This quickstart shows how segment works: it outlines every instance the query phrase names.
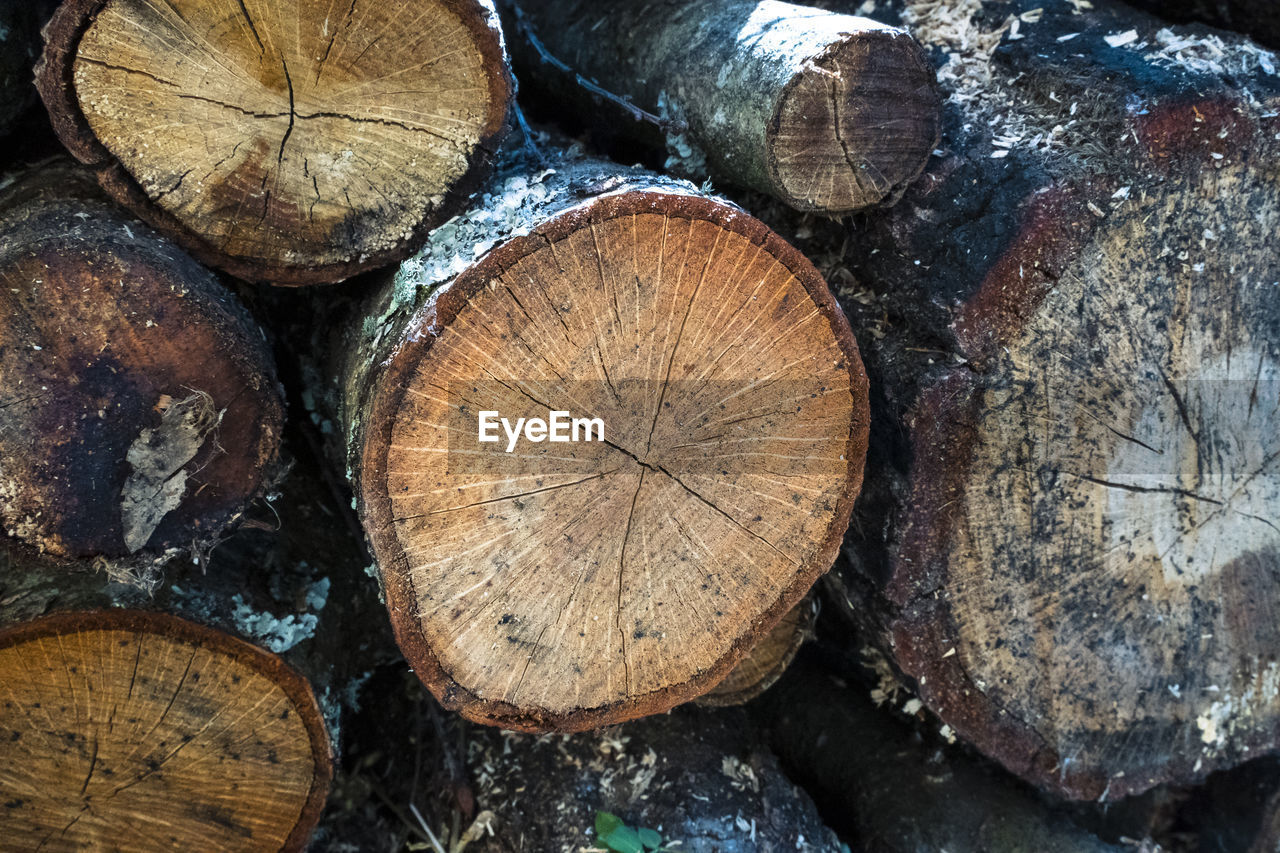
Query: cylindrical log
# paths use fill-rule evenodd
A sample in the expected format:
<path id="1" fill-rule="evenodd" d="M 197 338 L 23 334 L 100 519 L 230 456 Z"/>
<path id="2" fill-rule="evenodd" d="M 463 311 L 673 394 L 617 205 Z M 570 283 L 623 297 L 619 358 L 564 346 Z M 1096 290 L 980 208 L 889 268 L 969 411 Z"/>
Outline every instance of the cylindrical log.
<path id="1" fill-rule="evenodd" d="M 1102 853 L 1133 849 L 1107 843 L 1078 825 L 1050 801 L 993 766 L 934 735 L 919 733 L 904 721 L 891 718 L 889 709 L 874 707 L 866 688 L 839 684 L 812 664 L 800 661 L 752 711 L 769 731 L 768 742 L 789 774 L 810 791 L 823 814 L 829 816 L 837 830 L 857 837 L 860 849 L 873 853 L 921 853 L 944 850 L 956 853 Z"/>
<path id="2" fill-rule="evenodd" d="M 401 647 L 413 668 L 446 706 L 476 720 L 513 728 L 575 730 L 665 710 L 710 689 L 800 599 L 833 559 L 861 481 L 866 423 L 864 374 L 844 317 L 810 263 L 744 211 L 681 182 L 599 161 L 565 159 L 542 171 L 517 168 L 476 209 L 441 228 L 348 325 L 346 338 L 322 346 L 344 362 L 320 396 L 335 397 L 346 461 Z M 532 428 L 485 444 L 478 439 L 482 416 L 546 419 L 555 411 L 589 423 L 577 442 L 541 443 Z"/>
<path id="3" fill-rule="evenodd" d="M 33 79 L 33 66 L 41 51 L 40 28 L 48 19 L 56 4 L 51 0 L 26 0 L 26 2 L 7 2 L 0 5 L 0 55 L 0 138 L 7 136 L 16 125 L 17 121 L 37 100 Z"/>
<path id="4" fill-rule="evenodd" d="M 496 16 L 487 0 L 421 0 L 394 4 L 248 0 L 237 3 L 184 0 L 159 4 L 134 0 L 72 0 L 63 4 L 49 26 L 37 83 L 62 141 L 76 157 L 93 167 L 106 191 L 204 262 L 246 279 L 292 284 L 333 281 L 402 259 L 480 183 L 504 128 L 511 86 Z"/>
<path id="5" fill-rule="evenodd" d="M 57 160 L 24 175 L 0 193 L 0 305 L 0 386 L 0 517 L 10 540 L 57 558 L 100 558 L 140 570 L 180 549 L 205 551 L 261 490 L 277 457 L 284 403 L 263 333 L 240 304 L 209 272 L 140 223 L 117 212 L 82 168 Z"/>
<path id="6" fill-rule="evenodd" d="M 692 177 L 706 176 L 769 193 L 799 210 L 836 214 L 894 201 L 923 168 L 938 139 L 940 102 L 933 70 L 919 44 L 904 31 L 869 20 L 771 0 L 698 0 L 676 3 L 669 0 L 504 0 L 511 46 L 523 83 L 568 107 L 616 123 L 621 115 L 581 83 L 583 77 L 666 121 L 667 166 Z"/>
<path id="7" fill-rule="evenodd" d="M 884 215 L 824 236 L 827 276 L 840 282 L 874 382 L 871 468 L 847 545 L 853 568 L 839 575 L 850 615 L 870 626 L 934 712 L 962 737 L 1028 780 L 1068 797 L 1116 799 L 1166 781 L 1189 783 L 1280 744 L 1280 673 L 1275 659 L 1280 562 L 1280 307 L 1275 236 L 1280 225 L 1280 88 L 1243 41 L 1173 60 L 1148 55 L 1160 22 L 1121 6 L 1094 0 L 1092 10 L 1011 2 L 998 50 L 1000 19 L 954 18 L 907 3 L 916 34 L 949 55 L 942 77 L 953 102 L 940 156 L 900 204 Z"/>
<path id="8" fill-rule="evenodd" d="M 763 693 L 781 678 L 811 633 L 817 604 L 811 599 L 807 599 L 786 614 L 771 631 L 756 644 L 748 655 L 739 662 L 724 680 L 696 700 L 698 704 L 710 707 L 725 707 L 745 704 Z"/>
<path id="9" fill-rule="evenodd" d="M 111 584 L 100 574 L 52 569 L 0 556 L 0 685 L 0 833 L 7 851 L 110 849 L 123 844 L 141 850 L 302 850 L 325 800 L 331 773 L 330 745 L 317 701 L 308 682 L 278 657 L 211 624 L 200 607 L 160 606 L 135 587 Z M 224 618 L 233 619 L 235 603 L 221 599 Z"/>

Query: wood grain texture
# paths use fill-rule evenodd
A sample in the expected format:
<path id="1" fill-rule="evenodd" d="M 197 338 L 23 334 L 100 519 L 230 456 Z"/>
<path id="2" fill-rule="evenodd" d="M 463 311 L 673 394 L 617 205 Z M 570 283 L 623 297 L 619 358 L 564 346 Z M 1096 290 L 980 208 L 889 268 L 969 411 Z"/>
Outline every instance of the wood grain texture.
<path id="1" fill-rule="evenodd" d="M 503 129 L 511 86 L 495 18 L 482 0 L 421 0 L 407 5 L 308 0 L 268 3 L 257 0 L 77 0 L 63 5 L 47 32 L 48 45 L 37 81 L 60 136 L 76 156 L 95 167 L 106 190 L 201 259 L 244 278 L 294 284 L 332 281 L 403 258 L 481 178 Z"/>
<path id="2" fill-rule="evenodd" d="M 1280 470 L 1276 466 L 1279 265 L 1272 245 L 1280 214 L 1276 111 L 1280 89 L 1248 43 L 1202 46 L 1203 30 L 1178 31 L 1193 47 L 1179 60 L 1151 54 L 1162 23 L 1122 7 L 1095 2 L 1093 11 L 1050 10 L 986 56 L 967 52 L 936 19 L 924 18 L 917 32 L 950 53 L 953 110 L 940 155 L 897 209 L 842 238 L 845 265 L 866 289 L 845 302 L 863 339 L 874 384 L 872 474 L 849 541 L 852 570 L 841 573 L 839 598 L 913 680 L 923 702 L 959 734 L 1021 776 L 1054 793 L 1085 799 L 1116 799 L 1169 780 L 1188 784 L 1274 746 L 1280 713 L 1274 656 Z M 981 44 L 981 21 L 942 21 L 967 27 L 964 44 Z M 997 8 L 1016 17 L 1034 4 L 1007 3 Z M 1132 29 L 1138 38 L 1117 46 L 1107 40 Z M 987 131 L 1000 115 L 1004 135 Z"/>
<path id="3" fill-rule="evenodd" d="M 328 746 L 318 709 L 307 683 L 272 655 L 224 634 L 176 618 L 137 611 L 115 610 L 53 615 L 0 630 L 0 792 L 0 830 L 10 850 L 146 849 L 151 850 L 233 849 L 273 851 L 302 849 L 322 805 L 330 772 Z"/>
<path id="4" fill-rule="evenodd" d="M 438 258 L 456 258 L 451 236 L 423 251 L 357 320 L 364 344 L 346 347 L 341 424 L 365 527 L 377 558 L 398 640 L 419 674 L 445 704 L 474 719 L 526 729 L 578 729 L 666 709 L 711 687 L 795 603 L 830 562 L 861 479 L 866 392 L 856 348 L 821 279 L 804 259 L 742 211 L 679 183 L 593 161 L 559 163 L 554 174 L 510 179 L 527 206 L 498 191 L 456 227 L 460 233 L 478 225 L 496 247 L 454 277 L 434 278 Z M 491 407 L 511 417 L 554 407 L 605 421 L 605 442 L 537 446 L 511 457 L 496 449 L 497 467 L 474 467 L 456 442 L 476 429 L 476 410 Z"/>
<path id="5" fill-rule="evenodd" d="M 172 548 L 206 548 L 264 487 L 267 471 L 277 459 L 283 413 L 282 396 L 263 334 L 232 294 L 185 253 L 109 204 L 84 169 L 59 160 L 29 173 L 0 192 L 0 300 L 0 373 L 4 387 L 0 413 L 0 514 L 8 537 L 51 556 L 74 558 L 156 556 Z"/>
<path id="6" fill-rule="evenodd" d="M 716 179 L 770 193 L 798 210 L 837 214 L 894 201 L 921 170 L 937 140 L 940 104 L 933 71 L 922 49 L 905 31 L 862 18 L 772 0 L 613 2 L 589 0 L 504 0 L 513 54 L 528 86 L 603 123 L 634 124 L 546 61 L 530 40 L 538 39 L 553 57 L 584 77 L 662 118 L 688 125 L 686 130 L 667 129 L 668 168 L 700 179 L 709 172 Z"/>
<path id="7" fill-rule="evenodd" d="M 696 700 L 702 706 L 721 707 L 745 704 L 762 694 L 781 678 L 812 631 L 816 608 L 814 601 L 807 599 L 786 614 L 771 631 L 756 644 L 748 655 L 739 662 L 724 680 Z"/>

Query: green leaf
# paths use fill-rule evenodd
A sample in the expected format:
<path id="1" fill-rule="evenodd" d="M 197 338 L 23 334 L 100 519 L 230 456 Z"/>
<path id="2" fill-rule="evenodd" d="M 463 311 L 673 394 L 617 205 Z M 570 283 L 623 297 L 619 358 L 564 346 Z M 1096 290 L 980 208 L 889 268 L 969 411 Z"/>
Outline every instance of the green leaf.
<path id="1" fill-rule="evenodd" d="M 644 846 L 640 839 L 640 835 L 615 815 L 608 812 L 598 811 L 596 815 L 595 827 L 597 836 L 602 844 L 615 853 L 644 853 Z"/>
<path id="2" fill-rule="evenodd" d="M 640 828 L 637 833 L 640 840 L 644 847 L 650 850 L 656 850 L 661 846 L 662 842 L 661 835 L 653 829 L 645 828 Z"/>

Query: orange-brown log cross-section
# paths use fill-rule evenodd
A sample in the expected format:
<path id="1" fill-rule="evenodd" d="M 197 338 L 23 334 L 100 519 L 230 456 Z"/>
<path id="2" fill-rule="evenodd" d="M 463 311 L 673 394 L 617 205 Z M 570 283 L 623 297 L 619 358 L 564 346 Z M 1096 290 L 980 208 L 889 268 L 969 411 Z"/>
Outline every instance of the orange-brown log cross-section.
<path id="1" fill-rule="evenodd" d="M 833 560 L 861 480 L 867 426 L 865 377 L 848 325 L 813 267 L 760 223 L 724 202 L 689 195 L 631 192 L 593 198 L 496 249 L 437 293 L 415 318 L 377 387 L 360 462 L 365 519 L 381 567 L 398 636 L 416 670 L 445 702 L 475 719 L 527 729 L 577 729 L 664 710 L 711 688 L 802 596 Z M 475 442 L 481 409 L 513 419 L 560 410 L 604 422 L 605 441 L 489 447 Z"/>
<path id="2" fill-rule="evenodd" d="M 69 851 L 87 849 L 183 850 L 300 850 L 305 843 L 323 803 L 331 773 L 329 745 L 314 697 L 306 681 L 273 655 L 222 633 L 171 616 L 133 611 L 85 611 L 48 616 L 0 631 L 0 837 L 6 850 Z"/>

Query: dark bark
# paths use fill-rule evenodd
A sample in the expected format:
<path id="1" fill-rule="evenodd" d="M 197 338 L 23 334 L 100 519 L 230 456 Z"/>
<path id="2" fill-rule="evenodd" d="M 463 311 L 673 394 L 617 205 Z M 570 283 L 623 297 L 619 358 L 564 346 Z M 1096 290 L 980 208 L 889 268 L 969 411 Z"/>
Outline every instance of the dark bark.
<path id="1" fill-rule="evenodd" d="M 1268 0 L 1128 0 L 1134 5 L 1147 11 L 1181 23 L 1200 22 L 1245 34 L 1272 48 L 1280 47 L 1280 20 L 1275 5 Z"/>
<path id="2" fill-rule="evenodd" d="M 1095 1 L 1093 10 L 988 2 L 980 12 L 925 4 L 885 5 L 937 52 L 948 101 L 941 153 L 897 207 L 844 229 L 793 220 L 779 230 L 795 234 L 838 290 L 869 360 L 875 394 L 868 480 L 846 542 L 851 566 L 833 575 L 834 597 L 852 620 L 871 631 L 943 723 L 1023 778 L 1070 797 L 1110 800 L 1167 781 L 1188 783 L 1275 745 L 1277 702 L 1269 681 L 1275 636 L 1262 614 L 1274 607 L 1276 562 L 1274 420 L 1280 315 L 1270 290 L 1280 275 L 1273 244 L 1280 194 L 1276 171 L 1278 82 L 1244 40 L 1203 44 L 1204 29 L 1178 29 L 1180 50 L 1154 48 L 1161 22 L 1117 5 Z"/>

